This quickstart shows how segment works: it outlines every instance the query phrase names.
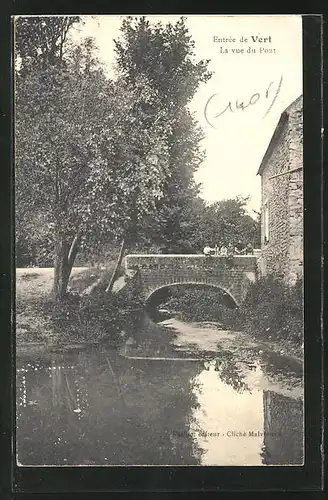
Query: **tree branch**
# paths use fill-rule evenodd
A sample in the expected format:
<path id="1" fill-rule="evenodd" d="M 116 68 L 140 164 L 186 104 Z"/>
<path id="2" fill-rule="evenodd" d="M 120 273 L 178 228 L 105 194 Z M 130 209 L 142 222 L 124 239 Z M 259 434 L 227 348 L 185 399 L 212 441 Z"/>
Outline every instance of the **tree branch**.
<path id="1" fill-rule="evenodd" d="M 125 248 L 125 238 L 122 239 L 119 255 L 113 272 L 109 283 L 106 289 L 106 293 L 107 293 L 111 292 L 117 275 L 117 273 L 122 261 L 123 255 Z"/>
<path id="2" fill-rule="evenodd" d="M 81 236 L 79 235 L 81 234 L 77 233 L 72 242 L 68 255 L 68 263 L 71 268 L 73 264 L 77 254 Z"/>

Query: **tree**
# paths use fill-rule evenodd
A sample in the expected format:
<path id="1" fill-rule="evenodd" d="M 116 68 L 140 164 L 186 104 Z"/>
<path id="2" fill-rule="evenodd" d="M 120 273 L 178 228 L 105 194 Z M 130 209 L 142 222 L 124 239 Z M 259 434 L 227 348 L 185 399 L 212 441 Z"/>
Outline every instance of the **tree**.
<path id="1" fill-rule="evenodd" d="M 41 211 L 31 211 L 20 214 L 20 206 L 16 202 L 15 225 L 16 240 L 15 241 L 15 255 L 17 267 L 25 267 L 31 265 L 35 265 L 51 267 L 53 262 L 53 246 L 51 230 L 47 222 L 46 215 Z"/>
<path id="2" fill-rule="evenodd" d="M 183 16 L 175 25 L 158 23 L 152 25 L 145 17 L 137 18 L 128 17 L 122 23 L 120 40 L 115 41 L 117 58 L 116 67 L 119 74 L 132 89 L 140 77 L 146 78 L 152 92 L 157 98 L 158 112 L 164 112 L 168 126 L 166 138 L 169 156 L 169 174 L 164 181 L 162 197 L 156 201 L 156 209 L 146 221 L 142 221 L 138 231 L 139 239 L 142 234 L 145 242 L 154 243 L 165 252 L 187 251 L 188 247 L 186 242 L 192 221 L 189 216 L 192 204 L 199 190 L 194 180 L 194 174 L 204 158 L 200 148 L 202 132 L 187 107 L 201 82 L 206 82 L 212 75 L 207 69 L 208 61 L 194 62 L 194 43 L 188 31 Z"/>
<path id="3" fill-rule="evenodd" d="M 61 299 L 65 296 L 70 273 L 80 245 L 97 244 L 107 238 L 124 238 L 136 221 L 154 208 L 154 201 L 161 196 L 161 185 L 167 169 L 166 145 L 161 139 L 166 124 L 161 114 L 152 112 L 153 96 L 144 80 L 140 78 L 132 90 L 124 81 L 112 82 L 106 79 L 97 59 L 92 39 L 86 39 L 82 44 L 73 46 L 58 63 L 35 68 L 17 75 L 16 86 L 15 120 L 16 154 L 16 202 L 18 206 L 37 211 L 42 211 L 52 234 L 54 249 L 54 291 L 56 298 Z"/>
<path id="4" fill-rule="evenodd" d="M 221 200 L 211 204 L 207 204 L 204 202 L 198 202 L 194 212 L 194 229 L 191 234 L 192 241 L 196 248 L 201 249 L 207 244 L 215 246 L 215 244 L 222 245 L 235 244 L 240 240 L 245 244 L 250 243 L 254 246 L 259 245 L 260 228 L 259 221 L 254 219 L 247 213 L 246 208 L 248 198 L 238 197 L 231 199 Z"/>
<path id="5" fill-rule="evenodd" d="M 46 68 L 50 65 L 55 65 L 58 63 L 62 63 L 69 33 L 72 27 L 78 23 L 83 22 L 79 16 L 65 16 L 61 17 L 57 16 L 44 16 L 30 17 L 18 16 L 15 20 L 15 54 L 20 63 L 20 70 L 21 74 L 25 74 L 30 71 L 34 71 L 36 67 Z"/>

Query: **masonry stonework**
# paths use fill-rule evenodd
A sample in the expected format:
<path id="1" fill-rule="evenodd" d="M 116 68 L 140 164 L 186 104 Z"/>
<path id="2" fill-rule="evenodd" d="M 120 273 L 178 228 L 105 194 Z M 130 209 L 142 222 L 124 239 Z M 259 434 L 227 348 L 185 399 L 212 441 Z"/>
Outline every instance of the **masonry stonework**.
<path id="1" fill-rule="evenodd" d="M 260 167 L 259 172 L 261 179 L 262 216 L 261 227 L 261 271 L 263 275 L 282 275 L 288 282 L 292 283 L 303 274 L 303 140 L 303 114 L 302 95 L 284 111 L 281 117 Z M 264 209 L 265 203 L 268 209 L 269 239 L 265 240 L 265 228 Z"/>
<path id="2" fill-rule="evenodd" d="M 140 292 L 144 301 L 147 301 L 153 293 L 163 287 L 179 284 L 192 284 L 216 286 L 228 294 L 237 306 L 241 304 L 245 298 L 250 285 L 256 278 L 257 260 L 257 256 L 235 256 L 231 262 L 226 257 L 216 256 L 208 258 L 203 255 L 166 255 L 129 255 L 125 257 L 125 263 L 126 273 L 136 269 L 139 273 L 140 285 Z"/>

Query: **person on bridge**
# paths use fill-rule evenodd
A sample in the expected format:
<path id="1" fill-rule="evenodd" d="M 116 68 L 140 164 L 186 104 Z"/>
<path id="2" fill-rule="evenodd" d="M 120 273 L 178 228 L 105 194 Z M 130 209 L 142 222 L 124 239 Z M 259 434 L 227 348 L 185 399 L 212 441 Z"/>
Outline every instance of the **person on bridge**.
<path id="1" fill-rule="evenodd" d="M 227 246 L 227 256 L 229 257 L 233 257 L 234 255 L 234 247 L 230 242 Z"/>
<path id="2" fill-rule="evenodd" d="M 232 266 L 234 262 L 234 247 L 230 242 L 227 246 L 227 264 L 230 266 Z"/>
<path id="3" fill-rule="evenodd" d="M 220 256 L 227 256 L 228 254 L 228 248 L 224 245 L 223 244 L 220 248 L 220 253 L 219 251 Z"/>
<path id="4" fill-rule="evenodd" d="M 235 246 L 235 253 L 239 255 L 244 255 L 246 253 L 246 249 L 240 239 L 237 244 Z"/>
<path id="5" fill-rule="evenodd" d="M 203 250 L 204 255 L 207 256 L 211 256 L 215 254 L 215 248 L 212 248 L 208 246 L 205 246 Z"/>
<path id="6" fill-rule="evenodd" d="M 254 250 L 252 245 L 249 242 L 246 247 L 246 255 L 252 255 L 254 254 Z"/>

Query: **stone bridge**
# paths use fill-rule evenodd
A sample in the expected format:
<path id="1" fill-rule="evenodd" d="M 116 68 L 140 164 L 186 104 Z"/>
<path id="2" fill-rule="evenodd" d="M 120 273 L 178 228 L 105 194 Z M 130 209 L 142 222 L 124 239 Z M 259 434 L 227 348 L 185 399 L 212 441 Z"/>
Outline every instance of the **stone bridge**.
<path id="1" fill-rule="evenodd" d="M 231 307 L 239 306 L 245 299 L 250 283 L 255 281 L 257 274 L 257 255 L 235 256 L 230 259 L 223 256 L 216 256 L 206 257 L 202 255 L 163 254 L 135 255 L 131 254 L 125 257 L 125 271 L 127 276 L 135 276 L 138 282 L 141 297 L 144 302 L 151 301 L 155 294 L 159 294 L 161 290 L 174 286 L 183 285 L 209 286 L 218 288 L 227 299 Z"/>

